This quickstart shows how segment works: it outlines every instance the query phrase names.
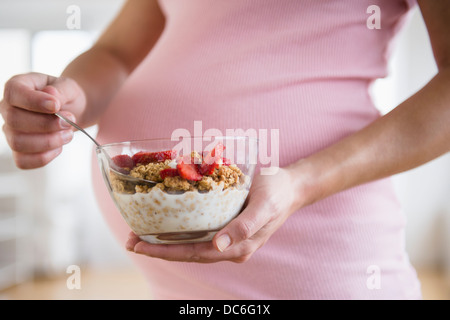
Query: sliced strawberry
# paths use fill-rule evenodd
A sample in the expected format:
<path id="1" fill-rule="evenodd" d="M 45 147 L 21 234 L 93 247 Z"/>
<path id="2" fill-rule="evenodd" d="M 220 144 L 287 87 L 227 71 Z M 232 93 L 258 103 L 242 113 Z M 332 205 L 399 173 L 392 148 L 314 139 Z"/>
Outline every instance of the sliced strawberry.
<path id="1" fill-rule="evenodd" d="M 228 158 L 223 157 L 222 160 L 222 165 L 226 166 L 230 166 L 232 163 L 232 161 Z M 201 155 L 204 157 L 209 153 L 205 152 Z"/>
<path id="2" fill-rule="evenodd" d="M 152 152 L 147 152 L 141 151 L 133 155 L 132 158 L 134 162 L 135 165 L 140 164 L 147 165 L 145 164 L 157 162 L 162 162 L 166 160 L 170 160 L 175 158 L 177 153 L 176 150 L 166 150 L 168 151 Z"/>
<path id="3" fill-rule="evenodd" d="M 165 179 L 167 177 L 174 177 L 179 175 L 179 173 L 177 169 L 169 168 L 167 168 L 160 171 L 160 173 L 161 179 Z"/>
<path id="4" fill-rule="evenodd" d="M 232 163 L 230 159 L 223 157 L 222 160 L 222 165 L 226 166 L 230 166 Z"/>
<path id="5" fill-rule="evenodd" d="M 132 156 L 133 162 L 134 160 L 135 165 L 139 164 L 143 164 L 143 165 L 147 164 L 151 162 L 156 162 L 152 160 L 154 160 L 154 155 L 153 157 L 152 153 L 140 151 Z"/>
<path id="6" fill-rule="evenodd" d="M 210 175 L 214 173 L 215 168 L 219 167 L 218 166 L 218 164 L 214 163 L 209 165 L 205 164 L 201 164 L 199 168 L 199 172 L 203 175 Z"/>
<path id="7" fill-rule="evenodd" d="M 218 163 L 221 158 L 223 152 L 225 148 L 223 144 L 222 143 L 218 143 L 204 158 L 203 156 L 203 161 L 201 165 L 200 164 L 199 172 L 203 175 L 211 175 L 214 171 L 219 165 Z"/>
<path id="8" fill-rule="evenodd" d="M 225 146 L 221 143 L 219 142 L 214 148 L 211 152 L 211 155 L 214 157 L 220 157 L 223 153 L 224 149 L 225 151 Z"/>
<path id="9" fill-rule="evenodd" d="M 188 159 L 181 159 L 177 165 L 177 169 L 180 176 L 185 179 L 187 180 L 194 181 L 199 181 L 202 179 L 202 175 L 200 174 L 198 170 L 198 166 Z"/>
<path id="10" fill-rule="evenodd" d="M 118 155 L 112 158 L 113 161 L 115 165 L 123 169 L 125 169 L 129 171 L 133 169 L 134 167 L 134 162 L 130 156 L 129 155 L 121 154 L 123 155 Z"/>

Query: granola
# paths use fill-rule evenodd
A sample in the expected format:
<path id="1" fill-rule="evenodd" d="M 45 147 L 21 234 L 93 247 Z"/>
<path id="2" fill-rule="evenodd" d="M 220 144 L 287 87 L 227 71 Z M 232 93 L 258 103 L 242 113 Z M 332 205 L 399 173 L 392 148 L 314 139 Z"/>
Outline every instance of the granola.
<path id="1" fill-rule="evenodd" d="M 160 174 L 161 170 L 165 169 L 170 167 L 169 166 L 170 160 L 165 160 L 164 162 L 148 163 L 150 164 L 142 165 L 138 165 L 135 167 L 130 171 L 130 175 L 135 178 L 138 178 L 152 181 L 157 182 L 161 182 L 165 179 L 162 179 Z"/>
<path id="2" fill-rule="evenodd" d="M 224 163 L 222 158 L 218 161 L 213 162 L 203 165 L 207 156 L 211 157 L 211 153 L 204 157 L 196 152 L 192 152 L 189 163 L 184 163 L 183 157 L 177 160 L 155 156 L 156 153 L 146 154 L 140 151 L 139 156 L 139 162 L 131 169 L 127 167 L 130 176 L 137 178 L 153 181 L 157 183 L 155 187 L 164 191 L 173 192 L 195 191 L 206 192 L 218 187 L 222 186 L 223 190 L 237 186 L 243 183 L 245 176 L 241 170 L 235 165 L 228 162 Z M 110 175 L 111 187 L 115 192 L 124 193 L 148 193 L 152 188 L 145 184 L 136 184 L 120 178 L 121 177 L 111 172 Z M 141 159 L 158 159 L 160 160 L 147 163 Z M 160 152 L 165 155 L 168 151 Z"/>

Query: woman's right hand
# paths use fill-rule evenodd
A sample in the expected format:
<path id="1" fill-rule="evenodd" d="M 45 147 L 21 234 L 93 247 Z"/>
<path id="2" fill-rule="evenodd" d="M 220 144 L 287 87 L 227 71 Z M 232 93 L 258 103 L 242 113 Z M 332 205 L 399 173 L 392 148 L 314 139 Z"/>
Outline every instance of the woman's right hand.
<path id="1" fill-rule="evenodd" d="M 12 77 L 5 86 L 3 99 L 0 103 L 0 112 L 4 120 L 3 130 L 6 136 L 7 141 L 13 152 L 14 159 L 17 166 L 22 169 L 30 169 L 44 166 L 60 154 L 63 146 L 71 141 L 73 137 L 73 128 L 53 114 L 58 112 L 76 122 L 74 113 L 85 108 L 86 101 L 84 92 L 74 80 L 67 78 L 58 78 L 38 73 L 27 73 Z"/>

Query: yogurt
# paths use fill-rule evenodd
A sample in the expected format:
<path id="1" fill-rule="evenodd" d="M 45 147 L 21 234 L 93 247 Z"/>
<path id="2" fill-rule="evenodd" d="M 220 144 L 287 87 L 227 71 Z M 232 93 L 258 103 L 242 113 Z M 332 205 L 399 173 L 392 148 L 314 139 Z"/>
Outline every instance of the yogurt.
<path id="1" fill-rule="evenodd" d="M 168 193 L 158 188 L 153 188 L 147 193 L 136 193 L 132 194 L 113 192 L 113 197 L 123 217 L 131 228 L 141 239 L 153 243 L 189 242 L 208 241 L 212 239 L 215 233 L 227 224 L 240 213 L 249 191 L 245 188 L 228 188 L 224 190 L 222 184 L 207 192 L 189 191 L 179 194 Z"/>

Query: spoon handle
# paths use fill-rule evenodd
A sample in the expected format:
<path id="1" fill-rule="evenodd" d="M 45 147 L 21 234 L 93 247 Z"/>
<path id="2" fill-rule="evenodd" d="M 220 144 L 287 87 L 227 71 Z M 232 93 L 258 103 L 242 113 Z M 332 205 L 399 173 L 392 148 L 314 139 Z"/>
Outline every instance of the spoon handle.
<path id="1" fill-rule="evenodd" d="M 108 153 L 104 150 L 102 150 L 102 153 L 106 158 L 109 164 L 111 170 L 117 175 L 121 177 L 121 179 L 126 180 L 130 182 L 138 183 L 142 184 L 143 183 L 148 185 L 152 187 L 157 184 L 156 183 L 156 182 L 148 180 L 133 177 L 125 174 L 121 172 L 121 168 L 111 159 Z M 75 123 L 63 116 L 58 113 L 54 113 L 54 115 L 58 117 L 64 121 L 68 123 L 77 129 L 82 132 L 92 140 L 97 146 L 97 147 L 101 147 L 101 145 L 90 135 L 82 128 Z"/>
<path id="2" fill-rule="evenodd" d="M 54 113 L 55 115 L 64 121 L 68 123 L 77 129 L 82 132 L 87 136 L 99 147 L 100 147 L 100 144 L 91 136 L 82 128 L 75 123 L 63 116 L 58 113 Z"/>

